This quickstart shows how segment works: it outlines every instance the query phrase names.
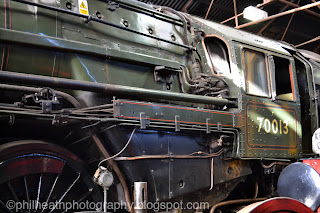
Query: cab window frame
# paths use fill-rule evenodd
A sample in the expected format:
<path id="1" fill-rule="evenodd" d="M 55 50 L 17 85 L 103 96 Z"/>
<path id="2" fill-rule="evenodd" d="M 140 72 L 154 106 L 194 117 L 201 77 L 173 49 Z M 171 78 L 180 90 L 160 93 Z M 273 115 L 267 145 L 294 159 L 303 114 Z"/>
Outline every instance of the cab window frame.
<path id="1" fill-rule="evenodd" d="M 267 98 L 271 98 L 272 90 L 271 85 L 271 81 L 269 69 L 268 61 L 266 52 L 256 48 L 253 48 L 244 46 L 244 47 L 241 48 L 241 52 L 242 60 L 241 59 L 242 64 L 242 68 L 244 73 L 244 77 L 245 89 L 246 94 L 258 97 Z M 267 88 L 268 90 L 267 95 L 263 95 L 252 93 L 249 90 L 248 92 L 248 88 L 247 73 L 248 75 L 246 68 L 245 52 L 248 51 L 249 51 L 258 53 L 263 55 L 264 56 L 264 60 L 265 66 L 266 75 L 265 75 L 267 79 L 266 78 Z"/>
<path id="2" fill-rule="evenodd" d="M 295 66 L 294 64 L 294 60 L 289 56 L 280 54 L 280 53 L 273 52 L 254 47 L 248 46 L 241 46 L 241 54 L 242 58 L 241 59 L 242 67 L 244 75 L 244 80 L 245 90 L 246 94 L 258 97 L 264 98 L 273 99 L 273 93 L 275 93 L 274 101 L 275 100 L 293 102 L 298 102 L 297 98 L 296 87 L 295 79 L 293 71 Z M 263 54 L 265 60 L 266 66 L 267 80 L 269 92 L 269 96 L 263 96 L 255 94 L 248 92 L 247 87 L 248 86 L 247 79 L 246 62 L 244 56 L 245 50 L 247 50 L 257 52 Z M 268 56 L 271 56 L 279 58 L 286 60 L 288 60 L 289 64 L 289 70 L 288 68 L 291 88 L 293 98 L 291 99 L 283 98 L 278 95 L 275 86 L 275 91 L 273 85 L 276 85 L 276 80 L 272 78 L 272 71 L 275 76 L 275 72 L 276 68 L 272 69 L 270 64 L 270 60 Z M 274 64 L 273 63 L 274 67 L 276 66 L 275 62 Z"/>
<path id="3" fill-rule="evenodd" d="M 211 35 L 206 35 L 202 40 L 202 45 L 205 55 L 210 71 L 212 75 L 221 76 L 228 76 L 232 75 L 232 57 L 230 45 L 224 38 L 218 35 L 214 34 L 209 34 Z M 225 44 L 227 56 L 227 61 L 229 69 L 229 72 L 217 73 L 215 72 L 214 67 L 214 63 L 209 53 L 209 50 L 206 44 L 205 39 L 207 39 L 208 38 L 214 38 L 218 40 L 223 43 L 224 46 Z"/>
<path id="4" fill-rule="evenodd" d="M 273 56 L 273 58 L 276 57 L 281 59 L 282 60 L 286 60 L 290 63 L 288 63 L 289 67 L 288 70 L 289 74 L 290 86 L 292 94 L 292 99 L 285 98 L 283 97 L 279 97 L 279 94 L 277 94 L 277 89 L 274 91 L 276 95 L 275 94 L 275 99 L 277 100 L 284 101 L 297 102 L 296 86 L 295 83 L 294 79 L 293 68 L 295 67 L 294 63 L 294 59 L 291 58 L 287 56 L 276 53 L 271 53 L 269 54 Z M 276 75 L 276 62 L 275 64 L 274 62 L 275 70 L 269 70 L 271 76 L 271 72 L 274 71 Z M 274 84 L 277 86 L 276 78 Z"/>

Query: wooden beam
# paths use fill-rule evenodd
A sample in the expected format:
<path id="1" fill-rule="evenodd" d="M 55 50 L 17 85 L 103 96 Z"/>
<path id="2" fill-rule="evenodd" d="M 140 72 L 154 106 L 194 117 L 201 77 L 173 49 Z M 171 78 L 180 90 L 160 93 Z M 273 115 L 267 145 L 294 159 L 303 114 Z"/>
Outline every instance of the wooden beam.
<path id="1" fill-rule="evenodd" d="M 233 0 L 234 6 L 234 12 L 235 18 L 236 28 L 238 26 L 238 22 L 237 11 L 236 0 Z"/>
<path id="2" fill-rule="evenodd" d="M 221 22 L 219 23 L 223 24 L 229 21 L 239 17 L 243 15 L 243 11 L 242 13 L 240 13 L 232 17 Z M 268 4 L 277 1 L 275 0 L 271 0 L 267 2 L 265 2 L 262 4 L 257 5 L 256 8 L 259 8 Z"/>
<path id="3" fill-rule="evenodd" d="M 297 8 L 301 7 L 300 6 L 291 2 L 284 0 L 277 0 L 283 3 L 291 6 Z M 304 11 L 312 15 L 318 17 L 316 18 L 320 18 L 320 14 L 310 10 L 306 9 Z M 314 3 L 317 3 L 315 0 Z M 316 6 L 319 7 L 319 5 Z"/>
<path id="4" fill-rule="evenodd" d="M 264 31 L 277 19 L 273 19 L 271 20 L 266 24 L 258 31 L 257 35 L 260 35 L 261 36 Z M 287 5 L 283 7 L 279 12 L 280 13 L 285 11 L 289 6 L 290 5 Z M 292 3 L 294 0 L 291 0 Z"/>
<path id="5" fill-rule="evenodd" d="M 190 5 L 193 1 L 194 0 L 190 0 L 182 7 L 181 11 L 187 13 L 189 12 L 187 10 Z"/>
<path id="6" fill-rule="evenodd" d="M 206 20 L 211 9 L 212 5 L 214 1 L 215 0 L 212 0 L 207 11 L 206 16 L 205 14 L 205 18 Z"/>
<path id="7" fill-rule="evenodd" d="M 297 47 L 303 46 L 310 43 L 314 42 L 318 40 L 320 40 L 320 36 L 319 36 L 315 37 L 315 38 L 310 40 L 297 45 L 294 46 Z"/>
<path id="8" fill-rule="evenodd" d="M 314 0 L 310 0 L 315 3 L 317 1 Z M 320 6 L 316 6 L 319 8 L 320 10 Z"/>
<path id="9" fill-rule="evenodd" d="M 291 17 L 288 23 L 284 32 L 282 36 L 281 40 L 282 42 L 285 36 L 292 21 L 295 13 L 294 12 L 291 16 Z M 298 4 L 299 6 L 300 0 L 298 0 L 297 6 Z"/>
<path id="10" fill-rule="evenodd" d="M 319 55 L 320 53 L 320 45 L 318 45 L 313 51 L 318 53 Z"/>
<path id="11" fill-rule="evenodd" d="M 298 8 L 293 9 L 280 13 L 276 14 L 260 20 L 244 24 L 237 27 L 235 28 L 239 29 L 253 25 L 259 23 L 267 21 L 273 19 L 290 14 L 301 11 L 314 7 L 320 5 L 320 1 L 315 3 L 305 5 Z"/>
<path id="12" fill-rule="evenodd" d="M 225 11 L 226 12 L 234 13 L 233 12 L 233 8 L 227 7 L 229 6 L 221 5 L 218 1 L 213 3 L 216 5 L 214 5 L 214 9 L 220 9 Z M 199 1 L 201 3 L 205 4 L 203 5 L 207 5 L 209 6 L 211 2 L 210 0 L 196 0 Z"/>

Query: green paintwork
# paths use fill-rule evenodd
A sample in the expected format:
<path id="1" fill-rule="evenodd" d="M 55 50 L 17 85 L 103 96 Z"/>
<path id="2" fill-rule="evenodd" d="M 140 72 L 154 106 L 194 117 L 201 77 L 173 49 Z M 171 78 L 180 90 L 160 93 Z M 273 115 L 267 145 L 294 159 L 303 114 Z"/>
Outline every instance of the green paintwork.
<path id="1" fill-rule="evenodd" d="M 178 107 L 175 105 L 171 105 L 157 104 L 142 102 L 134 102 L 126 100 L 116 100 L 115 103 L 115 117 L 122 119 L 140 119 L 140 113 L 143 112 L 149 119 L 151 124 L 156 124 L 165 122 L 174 127 L 177 122 L 181 125 L 192 127 L 196 129 L 199 128 L 206 130 L 208 125 L 208 131 L 214 130 L 218 130 L 218 125 L 221 124 L 221 127 L 227 129 L 238 128 L 242 127 L 242 120 L 240 115 L 236 115 L 233 113 L 229 113 L 224 111 L 201 109 L 197 109 L 189 107 Z M 177 121 L 176 116 L 180 116 Z"/>
<path id="2" fill-rule="evenodd" d="M 214 131 L 226 131 L 236 134 L 234 149 L 231 157 L 242 158 L 264 158 L 268 159 L 297 158 L 302 157 L 302 133 L 299 96 L 293 56 L 285 49 L 293 50 L 291 46 L 254 35 L 202 19 L 193 17 L 195 28 L 200 29 L 208 36 L 213 35 L 224 40 L 227 44 L 230 57 L 231 73 L 223 76 L 228 85 L 229 93 L 225 98 L 237 101 L 238 107 L 216 110 L 210 110 L 211 106 L 205 103 L 189 103 L 171 100 L 162 100 L 170 103 L 165 105 L 160 103 L 149 104 L 150 99 L 145 98 L 130 100 L 119 108 L 116 114 L 117 118 L 139 120 L 139 113 L 143 112 L 150 117 L 151 123 L 160 128 L 165 126 L 169 123 L 170 128 L 175 127 L 175 115 L 179 116 L 182 126 L 205 132 L 207 120 Z M 16 2 L 11 0 L 11 25 L 6 27 L 2 15 L 0 21 L 0 53 L 4 56 L 1 62 L 6 64 L 3 70 L 93 82 L 117 85 L 177 93 L 181 93 L 178 76 L 181 66 L 186 66 L 193 73 L 191 61 L 188 59 L 185 48 L 92 21 L 88 22 L 83 18 L 32 6 Z M 264 53 L 286 58 L 292 63 L 292 77 L 296 101 L 275 100 L 246 94 L 242 52 L 244 47 L 253 49 Z M 140 13 L 120 7 L 114 11 L 107 9 L 108 4 L 104 1 L 90 0 L 88 4 L 89 12 L 92 17 L 97 17 L 97 12 L 101 13 L 101 19 L 120 26 L 125 26 L 125 20 L 129 29 L 148 34 L 152 29 L 152 34 L 160 38 L 183 44 L 183 31 L 182 24 L 177 17 L 161 13 L 142 3 L 136 1 L 124 0 L 116 1 L 136 9 Z M 205 74 L 211 75 L 211 62 L 203 44 L 203 39 L 198 32 L 194 43 L 198 52 L 193 54 L 200 61 Z M 154 72 L 154 66 L 163 66 L 175 73 L 172 85 L 169 89 L 165 83 L 155 81 Z M 72 3 L 72 11 L 79 12 L 77 0 L 63 0 L 59 1 L 39 0 L 38 3 L 66 9 L 66 2 Z M 288 130 L 287 134 L 280 134 L 280 122 L 286 122 Z M 0 2 L 0 10 L 3 15 L 5 8 L 4 2 Z M 271 121 L 271 130 L 264 126 L 264 122 Z M 312 77 L 309 71 L 308 86 L 312 85 Z M 76 96 L 83 92 L 69 91 Z M 189 92 L 189 86 L 184 84 L 183 88 Z M 272 125 L 273 120 L 278 125 L 278 129 Z M 313 129 L 317 128 L 316 123 L 313 119 Z M 154 96 L 152 101 L 157 102 L 158 97 Z M 218 128 L 217 123 L 221 123 L 222 130 Z M 261 117 L 263 125 L 259 128 Z M 190 31 L 188 32 L 189 41 L 191 39 Z M 314 92 L 309 88 L 311 95 Z M 317 108 L 313 103 L 312 108 Z"/>

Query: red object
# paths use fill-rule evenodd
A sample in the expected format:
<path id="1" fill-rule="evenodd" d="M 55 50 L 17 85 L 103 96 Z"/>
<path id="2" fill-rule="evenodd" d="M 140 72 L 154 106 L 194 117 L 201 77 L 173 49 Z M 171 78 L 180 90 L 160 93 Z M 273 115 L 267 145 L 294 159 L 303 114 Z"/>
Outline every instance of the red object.
<path id="1" fill-rule="evenodd" d="M 0 181 L 1 182 L 2 180 L 11 179 L 30 174 L 41 173 L 55 173 L 60 174 L 64 168 L 65 162 L 61 160 L 54 158 L 50 156 L 45 156 L 29 155 L 31 156 L 27 156 L 19 158 L 14 159 L 3 165 L 1 171 L 2 169 L 3 174 L 1 174 Z"/>
<path id="2" fill-rule="evenodd" d="M 312 210 L 302 203 L 296 200 L 291 198 L 278 197 L 276 198 L 268 199 L 268 200 L 252 204 L 239 211 L 239 212 L 252 213 L 275 213 L 273 212 L 280 213 L 314 213 Z"/>
<path id="3" fill-rule="evenodd" d="M 320 159 L 306 159 L 308 160 L 303 160 L 303 164 L 304 163 L 310 166 L 318 172 L 319 175 L 320 173 Z M 320 213 L 320 208 L 318 208 L 317 213 Z"/>
<path id="4" fill-rule="evenodd" d="M 312 167 L 313 168 L 320 174 L 320 159 L 306 159 L 308 160 L 303 160 L 303 164 L 304 163 Z"/>

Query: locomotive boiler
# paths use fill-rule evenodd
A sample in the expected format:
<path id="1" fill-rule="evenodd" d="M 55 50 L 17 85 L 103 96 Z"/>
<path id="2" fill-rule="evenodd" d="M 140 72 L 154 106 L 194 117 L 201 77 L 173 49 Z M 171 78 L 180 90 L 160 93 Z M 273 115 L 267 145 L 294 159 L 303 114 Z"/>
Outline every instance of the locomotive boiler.
<path id="1" fill-rule="evenodd" d="M 309 52 L 298 50 L 289 44 L 275 41 L 173 10 L 167 7 L 150 5 L 131 0 L 58 0 L 5 0 L 0 3 L 0 51 L 1 57 L 0 86 L 0 207 L 3 212 L 27 211 L 31 209 L 11 209 L 6 205 L 8 201 L 23 202 L 36 201 L 32 209 L 38 212 L 65 212 L 95 210 L 76 207 L 69 209 L 59 209 L 59 204 L 67 201 L 114 202 L 122 202 L 121 210 L 145 212 L 147 208 L 138 208 L 137 202 L 207 202 L 207 207 L 198 206 L 188 210 L 185 205 L 165 211 L 203 211 L 212 206 L 211 211 L 236 212 L 238 207 L 273 197 L 269 205 L 292 211 L 299 209 L 303 212 L 315 211 L 319 204 L 316 196 L 303 204 L 289 198 L 278 198 L 278 178 L 283 169 L 291 163 L 316 156 L 312 150 L 312 136 L 319 126 L 318 102 L 320 79 L 320 56 Z M 44 202 L 56 202 L 51 208 L 43 209 L 39 205 Z M 314 171 L 308 167 L 308 174 Z"/>

